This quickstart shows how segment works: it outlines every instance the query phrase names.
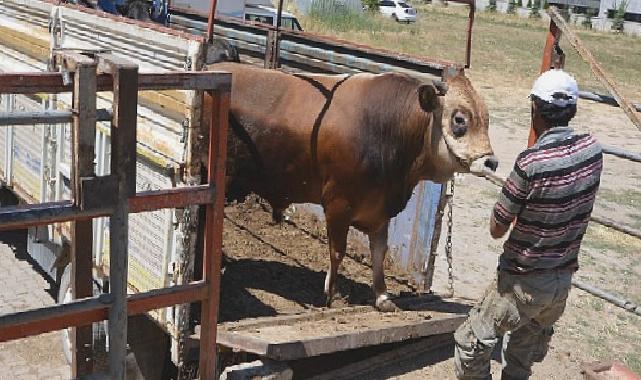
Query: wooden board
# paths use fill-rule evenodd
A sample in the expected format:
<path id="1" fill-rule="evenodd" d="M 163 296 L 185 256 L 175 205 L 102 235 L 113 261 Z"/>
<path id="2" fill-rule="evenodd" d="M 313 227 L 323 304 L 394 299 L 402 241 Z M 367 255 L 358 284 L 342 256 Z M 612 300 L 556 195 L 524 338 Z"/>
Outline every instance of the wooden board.
<path id="1" fill-rule="evenodd" d="M 403 310 L 391 313 L 382 313 L 369 306 L 361 306 L 341 309 L 316 311 L 297 315 L 260 318 L 222 324 L 218 329 L 218 344 L 239 351 L 253 353 L 276 360 L 292 360 L 364 347 L 453 332 L 465 319 L 470 306 L 468 301 L 455 299 L 447 301 L 436 299 L 416 297 L 398 301 Z"/>

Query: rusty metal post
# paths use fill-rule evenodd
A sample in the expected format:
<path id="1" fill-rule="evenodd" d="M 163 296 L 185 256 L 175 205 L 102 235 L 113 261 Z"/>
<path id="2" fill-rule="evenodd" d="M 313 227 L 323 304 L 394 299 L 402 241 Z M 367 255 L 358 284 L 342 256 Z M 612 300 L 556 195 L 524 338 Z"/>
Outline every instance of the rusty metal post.
<path id="1" fill-rule="evenodd" d="M 207 29 L 206 40 L 207 44 L 212 44 L 213 42 L 214 25 L 215 21 L 215 15 L 217 7 L 217 0 L 211 0 L 210 14 L 209 15 Z"/>
<path id="2" fill-rule="evenodd" d="M 215 198 L 213 203 L 206 206 L 203 258 L 203 278 L 208 288 L 208 298 L 202 305 L 200 347 L 200 380 L 214 380 L 216 373 L 216 341 L 218 310 L 220 294 L 220 287 L 222 252 L 222 239 L 224 204 L 224 193 L 226 160 L 228 117 L 228 112 L 230 105 L 230 91 L 219 91 L 217 92 L 208 92 L 205 102 L 211 102 L 211 112 L 208 169 L 208 184 L 215 187 Z"/>
<path id="3" fill-rule="evenodd" d="M 100 55 L 100 67 L 112 75 L 113 79 L 113 117 L 111 129 L 111 173 L 117 177 L 117 198 L 114 212 L 110 219 L 110 292 L 113 297 L 113 304 L 109 311 L 109 365 L 111 378 L 116 380 L 125 379 L 125 360 L 127 345 L 127 285 L 128 263 L 128 216 L 129 212 L 128 199 L 135 195 L 136 167 L 136 137 L 138 93 L 138 66 L 109 55 Z"/>
<path id="4" fill-rule="evenodd" d="M 81 188 L 82 177 L 94 177 L 95 138 L 96 124 L 96 100 L 97 80 L 96 76 L 97 66 L 93 59 L 87 58 L 76 61 L 76 70 L 74 76 L 73 101 L 73 183 L 74 205 L 81 208 L 83 195 Z M 93 238 L 92 219 L 73 222 L 71 226 L 71 280 L 73 299 L 93 297 L 92 275 L 93 247 Z M 93 370 L 92 355 L 92 324 L 71 328 L 72 352 L 72 379 L 91 374 Z"/>
<path id="5" fill-rule="evenodd" d="M 465 68 L 470 68 L 471 64 L 472 35 L 472 31 L 474 20 L 476 7 L 475 6 L 475 2 L 476 1 L 472 0 L 468 3 L 470 8 L 469 12 L 469 16 L 467 30 L 466 53 L 466 59 Z"/>
<path id="6" fill-rule="evenodd" d="M 546 43 L 544 48 L 543 57 L 540 69 L 540 73 L 550 70 L 553 66 L 555 53 L 555 46 L 558 42 L 561 36 L 561 32 L 555 22 L 551 18 L 550 23 L 549 30 L 546 37 Z M 528 139 L 528 147 L 532 146 L 537 141 L 538 137 L 535 131 L 535 127 L 540 127 L 544 121 L 532 114 L 531 126 Z"/>

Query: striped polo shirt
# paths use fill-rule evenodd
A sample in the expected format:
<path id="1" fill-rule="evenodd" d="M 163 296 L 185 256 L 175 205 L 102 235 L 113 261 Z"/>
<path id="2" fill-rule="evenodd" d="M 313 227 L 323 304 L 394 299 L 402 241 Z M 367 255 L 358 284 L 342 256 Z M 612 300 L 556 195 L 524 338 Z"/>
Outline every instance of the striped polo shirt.
<path id="1" fill-rule="evenodd" d="M 495 206 L 493 212 L 497 222 L 507 226 L 516 218 L 516 222 L 505 243 L 499 266 L 499 269 L 520 272 L 528 272 L 533 270 L 565 267 L 578 268 L 577 259 L 581 241 L 586 231 L 600 181 L 602 166 L 602 152 L 600 146 L 591 135 L 575 133 L 571 127 L 552 127 L 539 137 L 535 145 L 520 154 Z"/>

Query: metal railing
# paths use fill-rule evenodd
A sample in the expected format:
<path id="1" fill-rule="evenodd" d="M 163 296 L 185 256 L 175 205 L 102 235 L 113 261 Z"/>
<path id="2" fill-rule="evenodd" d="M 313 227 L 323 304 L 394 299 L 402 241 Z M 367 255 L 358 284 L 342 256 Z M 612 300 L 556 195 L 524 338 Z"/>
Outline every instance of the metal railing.
<path id="1" fill-rule="evenodd" d="M 72 240 L 72 290 L 75 302 L 0 316 L 0 342 L 16 339 L 74 326 L 72 378 L 79 378 L 92 374 L 91 347 L 91 323 L 109 319 L 109 379 L 124 379 L 127 336 L 127 316 L 182 303 L 202 301 L 200 361 L 200 379 L 214 380 L 216 361 L 216 329 L 219 298 L 227 127 L 232 75 L 225 73 L 199 72 L 174 72 L 158 74 L 139 74 L 137 66 L 110 54 L 60 50 L 53 52 L 57 63 L 64 73 L 16 73 L 0 74 L 0 93 L 24 94 L 72 92 L 73 106 L 71 112 L 19 115 L 0 115 L 0 126 L 18 122 L 23 125 L 72 119 L 73 172 L 71 185 L 73 200 L 69 201 L 0 208 L 0 230 L 23 228 L 60 222 L 71 222 Z M 207 185 L 136 193 L 136 134 L 138 91 L 160 89 L 203 91 L 207 93 L 206 101 L 211 103 Z M 202 281 L 127 296 L 128 214 L 167 208 L 181 208 L 196 204 L 206 206 Z M 92 217 L 110 217 L 110 292 L 92 298 L 91 271 Z M 96 176 L 94 172 L 96 121 L 105 118 L 109 111 L 99 112 L 96 108 L 96 91 L 113 91 L 113 105 L 111 113 L 112 159 L 110 176 Z"/>

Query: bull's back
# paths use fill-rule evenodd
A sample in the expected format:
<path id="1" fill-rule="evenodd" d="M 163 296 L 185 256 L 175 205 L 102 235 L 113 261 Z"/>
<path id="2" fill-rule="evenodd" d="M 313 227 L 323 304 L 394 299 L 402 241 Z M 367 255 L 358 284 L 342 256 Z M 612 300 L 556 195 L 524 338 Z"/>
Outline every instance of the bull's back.
<path id="1" fill-rule="evenodd" d="M 318 141 L 324 108 L 327 100 L 321 91 L 307 80 L 274 70 L 266 70 L 241 64 L 225 63 L 212 65 L 210 69 L 232 72 L 232 95 L 228 149 L 229 191 L 232 197 L 241 198 L 249 192 L 254 192 L 265 198 L 277 208 L 282 208 L 291 203 L 306 202 L 320 203 L 322 181 L 317 160 L 318 147 L 313 140 Z M 323 86 L 330 87 L 342 78 L 330 76 L 319 76 L 316 81 Z M 341 126 L 328 126 L 327 129 Z"/>

